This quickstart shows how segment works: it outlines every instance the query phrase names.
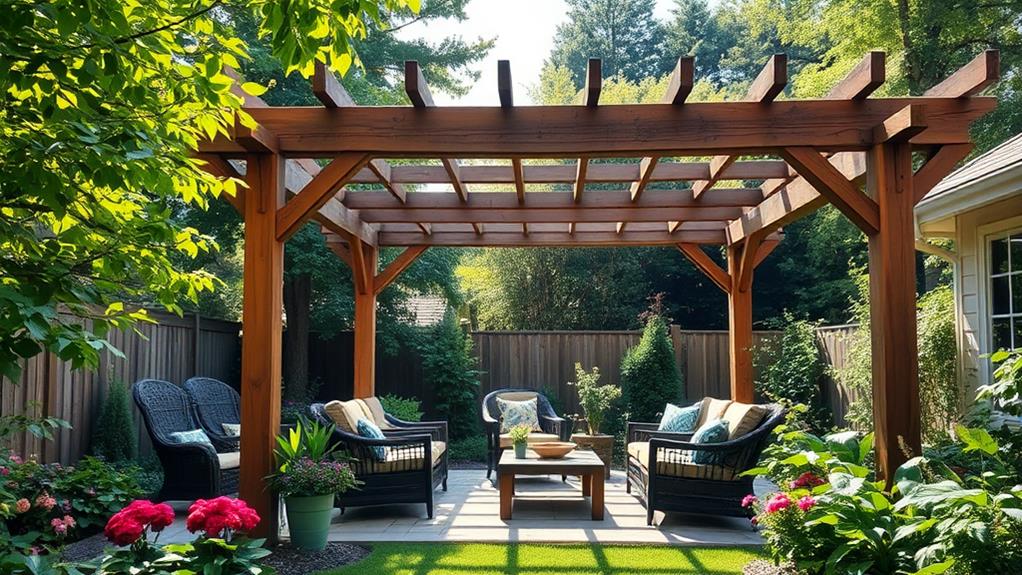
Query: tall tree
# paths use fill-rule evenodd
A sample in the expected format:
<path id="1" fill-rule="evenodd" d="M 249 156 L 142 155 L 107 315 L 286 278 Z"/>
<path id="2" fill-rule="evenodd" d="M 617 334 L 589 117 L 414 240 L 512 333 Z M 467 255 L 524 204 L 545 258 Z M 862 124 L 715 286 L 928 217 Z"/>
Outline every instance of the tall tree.
<path id="1" fill-rule="evenodd" d="M 657 77 L 670 70 L 673 62 L 661 53 L 660 48 L 663 37 L 663 27 L 653 14 L 653 3 L 642 0 L 568 0 L 568 20 L 558 26 L 549 63 L 566 68 L 571 72 L 574 85 L 581 88 L 584 84 L 587 58 L 599 58 L 603 60 L 603 76 L 608 77 L 619 75 L 633 81 L 638 81 L 650 77 Z"/>

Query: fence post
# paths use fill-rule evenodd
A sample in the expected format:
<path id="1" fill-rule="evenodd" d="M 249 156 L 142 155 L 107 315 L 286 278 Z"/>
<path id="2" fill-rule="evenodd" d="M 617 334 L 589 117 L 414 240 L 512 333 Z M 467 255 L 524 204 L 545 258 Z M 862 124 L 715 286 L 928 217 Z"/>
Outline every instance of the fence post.
<path id="1" fill-rule="evenodd" d="M 201 313 L 196 309 L 194 316 L 194 344 L 193 377 L 201 375 L 200 374 L 201 330 Z"/>

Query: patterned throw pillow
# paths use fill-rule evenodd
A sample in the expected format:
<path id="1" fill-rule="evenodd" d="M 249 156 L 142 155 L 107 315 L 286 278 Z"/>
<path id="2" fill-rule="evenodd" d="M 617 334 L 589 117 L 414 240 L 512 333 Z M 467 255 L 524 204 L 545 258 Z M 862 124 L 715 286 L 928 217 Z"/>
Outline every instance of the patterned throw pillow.
<path id="1" fill-rule="evenodd" d="M 380 429 L 372 422 L 364 418 L 358 420 L 356 426 L 358 434 L 363 437 L 374 439 L 386 439 L 386 437 Z M 382 462 L 386 460 L 386 448 L 383 446 L 372 446 L 370 448 L 376 461 Z"/>
<path id="2" fill-rule="evenodd" d="M 681 407 L 668 403 L 665 410 L 657 431 L 687 433 L 692 432 L 695 428 L 698 420 L 702 404 L 701 401 L 687 407 Z"/>
<path id="3" fill-rule="evenodd" d="M 729 438 L 729 424 L 726 420 L 718 419 L 706 423 L 697 430 L 692 437 L 692 443 L 701 443 L 705 444 L 726 442 Z M 704 451 L 695 451 L 692 458 L 694 463 L 701 464 L 719 464 L 722 460 L 722 454 Z"/>
<path id="4" fill-rule="evenodd" d="M 201 429 L 178 432 L 173 432 L 168 435 L 171 442 L 177 444 L 198 443 L 207 445 L 212 448 L 213 444 L 207 434 Z"/>
<path id="5" fill-rule="evenodd" d="M 241 423 L 223 423 L 222 425 L 225 435 L 232 437 L 239 437 L 241 432 Z"/>
<path id="6" fill-rule="evenodd" d="M 507 433 L 513 428 L 519 425 L 528 425 L 531 431 L 542 431 L 538 421 L 537 399 L 533 398 L 525 401 L 517 401 L 505 400 L 498 397 L 496 401 L 501 414 L 501 420 L 500 433 Z"/>

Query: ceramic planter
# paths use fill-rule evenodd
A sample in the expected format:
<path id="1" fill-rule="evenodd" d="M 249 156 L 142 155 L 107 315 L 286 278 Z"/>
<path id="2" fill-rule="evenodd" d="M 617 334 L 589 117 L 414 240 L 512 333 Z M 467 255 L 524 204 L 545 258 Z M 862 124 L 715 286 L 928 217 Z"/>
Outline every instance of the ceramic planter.
<path id="1" fill-rule="evenodd" d="M 580 449 L 593 450 L 604 463 L 607 477 L 609 477 L 611 465 L 613 460 L 613 453 L 615 437 L 612 435 L 601 434 L 597 435 L 592 435 L 581 433 L 576 433 L 571 436 L 571 441 L 577 444 Z"/>
<path id="2" fill-rule="evenodd" d="M 335 495 L 327 495 L 286 497 L 285 501 L 291 544 L 297 548 L 311 550 L 323 550 L 326 546 Z"/>
<path id="3" fill-rule="evenodd" d="M 513 446 L 516 459 L 525 459 L 526 457 L 527 443 L 515 443 Z"/>

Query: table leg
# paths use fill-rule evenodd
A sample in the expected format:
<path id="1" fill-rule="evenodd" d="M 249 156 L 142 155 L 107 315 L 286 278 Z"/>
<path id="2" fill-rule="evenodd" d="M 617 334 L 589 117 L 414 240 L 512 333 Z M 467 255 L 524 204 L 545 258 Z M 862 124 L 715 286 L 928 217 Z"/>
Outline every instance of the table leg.
<path id="1" fill-rule="evenodd" d="M 592 474 L 582 474 L 581 477 L 582 493 L 583 497 L 589 497 L 591 494 Z"/>
<path id="2" fill-rule="evenodd" d="M 514 484 L 514 474 L 508 473 L 504 473 L 498 475 L 499 485 L 500 511 L 500 518 L 503 520 L 510 520 L 512 515 Z"/>
<path id="3" fill-rule="evenodd" d="M 591 495 L 592 517 L 593 521 L 602 521 L 604 518 L 604 490 L 605 484 L 603 468 L 591 475 Z"/>

